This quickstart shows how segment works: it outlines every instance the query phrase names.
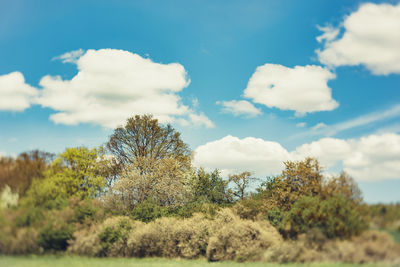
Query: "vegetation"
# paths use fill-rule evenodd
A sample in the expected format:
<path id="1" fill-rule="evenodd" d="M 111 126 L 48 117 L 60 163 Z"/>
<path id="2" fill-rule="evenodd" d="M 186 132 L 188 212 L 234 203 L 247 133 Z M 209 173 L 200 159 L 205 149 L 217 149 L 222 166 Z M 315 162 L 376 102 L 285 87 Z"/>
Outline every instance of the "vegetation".
<path id="1" fill-rule="evenodd" d="M 218 170 L 207 172 L 204 168 L 195 169 L 191 164 L 191 151 L 172 127 L 160 125 L 151 115 L 130 117 L 124 127 L 116 128 L 104 148 L 68 148 L 56 157 L 48 153 L 36 151 L 21 154 L 16 158 L 0 158 L 0 253 L 9 255 L 62 253 L 96 257 L 162 257 L 191 259 L 202 258 L 211 261 L 239 261 L 296 262 L 335 261 L 355 263 L 374 262 L 398 263 L 400 259 L 400 248 L 386 232 L 373 229 L 386 229 L 396 235 L 400 230 L 400 205 L 378 205 L 368 206 L 362 202 L 361 193 L 353 179 L 344 172 L 336 177 L 325 177 L 318 161 L 309 157 L 301 161 L 285 161 L 285 168 L 280 175 L 265 179 L 255 192 L 248 191 L 255 179 L 248 171 L 223 177 Z"/>
<path id="2" fill-rule="evenodd" d="M 136 259 L 114 258 L 103 258 L 71 257 L 58 257 L 49 255 L 51 256 L 40 256 L 20 257 L 6 256 L 0 257 L 0 266 L 27 267 L 61 267 L 74 266 L 101 267 L 124 266 L 153 267 L 198 267 L 205 266 L 238 267 L 243 266 L 243 263 L 238 263 L 227 261 L 226 262 L 210 263 L 204 260 L 189 260 L 175 259 L 153 258 Z M 308 266 L 313 267 L 388 267 L 393 265 L 383 264 L 354 264 L 332 263 L 316 263 L 311 265 L 307 264 L 286 264 L 287 267 L 304 267 Z M 280 267 L 280 264 L 267 264 L 260 262 L 248 262 L 245 266 L 254 267 Z"/>

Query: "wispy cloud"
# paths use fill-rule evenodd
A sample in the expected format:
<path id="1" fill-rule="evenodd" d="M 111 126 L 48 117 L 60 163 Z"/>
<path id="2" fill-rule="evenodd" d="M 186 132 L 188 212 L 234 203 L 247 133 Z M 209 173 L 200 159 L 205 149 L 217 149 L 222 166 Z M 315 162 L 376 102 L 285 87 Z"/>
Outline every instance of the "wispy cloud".
<path id="1" fill-rule="evenodd" d="M 395 118 L 400 116 L 400 103 L 387 109 L 373 112 L 342 122 L 335 124 L 331 125 L 327 125 L 323 123 L 319 123 L 313 127 L 304 132 L 302 132 L 291 137 L 290 139 L 298 139 L 303 138 L 307 136 L 334 136 L 339 133 L 348 130 L 355 128 L 373 124 L 378 122 Z M 385 132 L 397 132 L 400 128 L 400 123 L 396 127 L 392 125 L 392 126 L 385 127 L 386 131 L 377 131 L 378 133 Z"/>
<path id="2" fill-rule="evenodd" d="M 354 128 L 371 124 L 380 121 L 400 116 L 400 105 L 396 105 L 384 110 L 380 111 L 371 113 L 364 115 L 358 117 L 347 121 L 329 126 L 325 129 L 326 133 L 325 135 L 331 136 L 343 131 Z"/>

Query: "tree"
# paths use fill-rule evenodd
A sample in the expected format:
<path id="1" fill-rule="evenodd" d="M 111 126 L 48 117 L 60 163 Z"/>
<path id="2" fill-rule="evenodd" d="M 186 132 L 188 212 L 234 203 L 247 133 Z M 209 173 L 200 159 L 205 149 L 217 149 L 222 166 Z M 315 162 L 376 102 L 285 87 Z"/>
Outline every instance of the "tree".
<path id="1" fill-rule="evenodd" d="M 228 182 L 222 179 L 218 170 L 208 173 L 201 167 L 193 176 L 190 183 L 193 201 L 201 203 L 214 203 L 219 205 L 231 202 L 231 195 L 227 188 Z"/>
<path id="2" fill-rule="evenodd" d="M 304 196 L 320 196 L 323 188 L 323 182 L 322 169 L 316 159 L 311 158 L 307 158 L 303 161 L 290 161 L 284 162 L 285 166 L 285 170 L 283 170 L 281 175 L 272 178 L 264 184 L 264 189 L 259 190 L 261 197 L 267 201 L 267 207 L 276 207 L 283 210 L 288 211 L 296 201 Z"/>
<path id="3" fill-rule="evenodd" d="M 77 148 L 68 148 L 53 161 L 51 168 L 44 173 L 44 179 L 35 179 L 27 192 L 25 203 L 29 205 L 51 207 L 57 206 L 60 201 L 73 197 L 77 197 L 81 199 L 85 199 L 92 198 L 100 194 L 106 183 L 105 179 L 101 174 L 101 165 L 103 164 L 97 149 L 89 149 L 82 147 Z"/>
<path id="4" fill-rule="evenodd" d="M 182 163 L 171 157 L 151 161 L 148 159 L 143 162 L 135 162 L 121 172 L 119 180 L 114 183 L 105 196 L 105 202 L 109 209 L 122 213 L 130 212 L 139 205 L 147 201 L 151 201 L 161 206 L 166 206 L 170 207 L 183 205 L 187 203 L 189 199 L 189 181 L 191 173 L 182 168 Z M 144 173 L 137 168 L 137 164 L 148 171 Z M 148 166 L 143 164 L 148 162 Z"/>
<path id="5" fill-rule="evenodd" d="M 4 188 L 7 184 L 13 192 L 17 192 L 20 197 L 23 197 L 34 179 L 39 179 L 43 178 L 44 171 L 48 169 L 52 160 L 54 159 L 54 155 L 50 153 L 44 152 L 37 150 L 26 152 L 21 153 L 17 158 L 8 157 L 4 157 L 0 158 L 0 189 Z"/>
<path id="6" fill-rule="evenodd" d="M 125 126 L 116 128 L 110 138 L 106 146 L 107 150 L 115 157 L 114 161 L 121 169 L 125 169 L 139 160 L 149 159 L 153 162 L 164 158 L 171 157 L 177 160 L 186 166 L 190 166 L 190 160 L 191 152 L 187 145 L 181 140 L 179 131 L 178 133 L 170 124 L 164 126 L 159 124 L 157 119 L 156 119 L 151 115 L 145 115 L 141 116 L 137 115 L 128 119 Z M 141 167 L 137 163 L 136 166 Z"/>
<path id="7" fill-rule="evenodd" d="M 355 203 L 356 204 L 360 204 L 363 200 L 361 192 L 353 178 L 343 171 L 339 176 L 326 180 L 323 186 L 323 197 L 326 198 L 339 195 Z"/>
<path id="8" fill-rule="evenodd" d="M 251 181 L 256 180 L 255 178 L 251 177 L 251 173 L 247 171 L 246 171 L 239 174 L 229 175 L 229 182 L 233 182 L 234 184 L 234 189 L 233 194 L 241 200 L 244 200 L 245 197 L 247 192 L 246 191 L 250 185 Z"/>

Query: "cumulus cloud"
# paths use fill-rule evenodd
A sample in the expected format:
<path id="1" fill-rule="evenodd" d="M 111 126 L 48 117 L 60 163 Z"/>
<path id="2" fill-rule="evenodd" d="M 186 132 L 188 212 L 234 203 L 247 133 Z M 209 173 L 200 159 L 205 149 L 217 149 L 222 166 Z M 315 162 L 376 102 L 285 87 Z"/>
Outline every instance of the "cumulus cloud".
<path id="1" fill-rule="evenodd" d="M 257 174 L 269 172 L 270 173 L 278 173 L 283 167 L 283 161 L 289 158 L 289 152 L 278 143 L 264 140 L 259 138 L 249 137 L 242 139 L 228 135 L 222 139 L 207 143 L 204 145 L 200 146 L 195 150 L 194 163 L 197 166 L 203 166 L 212 169 L 217 168 L 221 170 L 224 175 L 241 171 L 248 170 L 253 171 Z"/>
<path id="2" fill-rule="evenodd" d="M 387 75 L 393 73 L 400 74 L 400 3 L 396 5 L 368 3 L 361 5 L 359 9 L 344 18 L 344 20 L 338 28 L 326 27 L 320 28 L 324 33 L 316 39 L 320 42 L 325 41 L 324 48 L 317 51 L 318 56 L 321 63 L 331 66 L 356 65 L 363 65 L 374 74 L 379 75 Z M 344 33 L 339 35 L 339 30 Z"/>
<path id="3" fill-rule="evenodd" d="M 334 79 L 335 75 L 327 69 L 322 67 L 313 65 L 301 66 L 297 66 L 290 68 L 276 64 L 266 64 L 257 68 L 256 71 L 249 80 L 247 87 L 244 91 L 244 96 L 251 99 L 256 103 L 263 104 L 270 108 L 275 107 L 284 110 L 292 110 L 296 111 L 296 115 L 300 116 L 311 112 L 332 110 L 338 107 L 338 103 L 332 98 L 331 89 L 327 84 L 329 80 Z"/>
<path id="4" fill-rule="evenodd" d="M 250 117 L 254 117 L 261 114 L 262 113 L 260 109 L 256 108 L 253 104 L 245 100 L 234 100 L 230 101 L 217 101 L 216 104 L 223 106 L 222 111 L 225 113 L 230 113 L 234 115 L 235 116 L 244 115 Z"/>
<path id="5" fill-rule="evenodd" d="M 32 98 L 38 94 L 38 90 L 25 83 L 24 76 L 19 72 L 13 72 L 5 75 L 0 75 L 0 111 L 23 111 L 30 107 Z"/>
<path id="6" fill-rule="evenodd" d="M 323 138 L 317 141 L 307 144 L 303 144 L 292 151 L 288 151 L 278 143 L 257 138 L 249 137 L 242 139 L 231 136 L 227 136 L 219 140 L 214 141 L 198 147 L 195 151 L 194 165 L 199 166 L 206 166 L 211 169 L 218 168 L 222 170 L 224 174 L 234 173 L 247 170 L 252 171 L 259 177 L 263 177 L 280 173 L 283 168 L 283 161 L 290 160 L 301 160 L 307 157 L 314 157 L 319 160 L 328 173 L 333 171 L 331 168 L 339 165 L 358 181 L 373 181 L 393 179 L 400 179 L 400 135 L 392 133 L 377 135 L 372 135 L 356 139 L 351 139 Z"/>
<path id="7" fill-rule="evenodd" d="M 212 128 L 212 122 L 203 114 L 197 114 L 189 107 L 182 104 L 178 93 L 188 86 L 190 81 L 184 68 L 181 64 L 175 63 L 166 64 L 156 63 L 149 59 L 127 51 L 111 49 L 102 49 L 100 50 L 89 50 L 84 53 L 80 50 L 67 53 L 59 57 L 64 62 L 70 62 L 77 65 L 78 72 L 71 80 L 63 80 L 59 77 L 46 76 L 41 79 L 40 84 L 42 89 L 35 102 L 44 107 L 48 107 L 59 112 L 50 116 L 54 122 L 72 125 L 80 123 L 92 123 L 112 128 L 125 122 L 126 118 L 136 114 L 142 114 L 151 113 L 162 122 L 173 122 L 178 117 L 187 118 L 195 124 L 201 124 Z"/>
<path id="8" fill-rule="evenodd" d="M 304 122 L 299 122 L 301 123 L 297 123 L 296 126 L 297 127 L 301 128 L 306 127 L 307 124 Z"/>

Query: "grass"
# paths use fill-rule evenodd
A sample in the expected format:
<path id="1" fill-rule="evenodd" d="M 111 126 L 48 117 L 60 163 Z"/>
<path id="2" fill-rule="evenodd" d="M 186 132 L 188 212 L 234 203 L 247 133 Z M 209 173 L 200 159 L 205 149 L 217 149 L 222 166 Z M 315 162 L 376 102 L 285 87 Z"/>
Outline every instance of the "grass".
<path id="1" fill-rule="evenodd" d="M 227 262 L 221 262 L 209 263 L 205 260 L 184 260 L 174 259 L 152 258 L 139 259 L 131 258 L 92 258 L 82 257 L 60 256 L 0 256 L 0 266 L 15 267 L 44 267 L 48 266 L 55 267 L 81 267 L 90 267 L 92 266 L 101 267 L 122 266 L 120 267 L 130 266 L 153 267 L 159 266 L 172 267 L 198 267 L 202 266 L 229 267 L 241 266 L 258 267 L 282 267 L 303 267 L 307 266 L 314 267 L 354 267 L 358 266 L 367 267 L 374 267 L 391 266 L 389 265 L 375 264 L 367 265 L 332 263 L 325 263 L 305 265 L 306 264 L 287 264 L 283 265 L 258 262 L 245 263 Z"/>

